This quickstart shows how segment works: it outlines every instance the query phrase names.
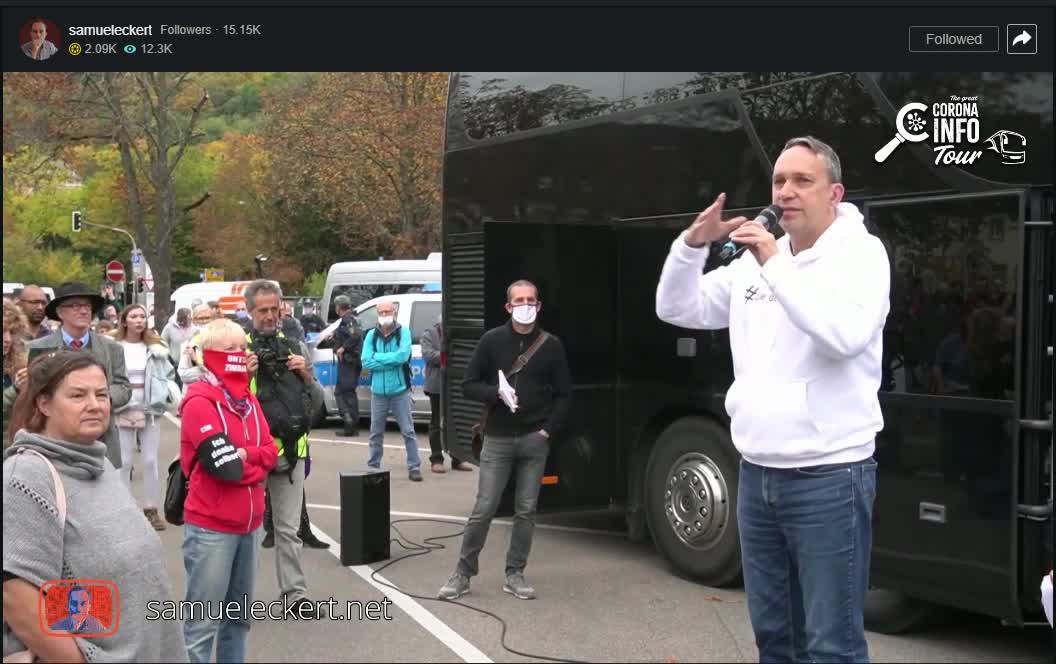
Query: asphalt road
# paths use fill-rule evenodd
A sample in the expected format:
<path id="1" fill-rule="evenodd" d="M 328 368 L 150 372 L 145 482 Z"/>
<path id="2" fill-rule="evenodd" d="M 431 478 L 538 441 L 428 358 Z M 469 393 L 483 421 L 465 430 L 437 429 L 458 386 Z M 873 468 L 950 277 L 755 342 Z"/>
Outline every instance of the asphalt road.
<path id="1" fill-rule="evenodd" d="M 458 602 L 502 616 L 506 623 L 505 646 L 533 657 L 517 655 L 503 648 L 502 625 L 492 616 L 433 598 L 456 564 L 462 520 L 469 512 L 475 496 L 477 472 L 434 475 L 428 469 L 428 436 L 419 429 L 424 482 L 412 484 L 407 477 L 402 437 L 390 429 L 382 468 L 391 471 L 391 519 L 409 547 L 421 546 L 427 537 L 457 535 L 434 544 L 444 546 L 392 564 L 407 551 L 393 543 L 392 559 L 369 566 L 343 567 L 337 557 L 340 534 L 338 472 L 364 465 L 367 453 L 366 438 L 342 439 L 327 429 L 313 431 L 313 467 L 307 486 L 310 517 L 318 535 L 335 543 L 330 550 L 303 549 L 303 563 L 312 598 L 354 603 L 351 619 L 314 621 L 263 620 L 252 625 L 249 661 L 541 661 L 538 656 L 585 661 L 666 661 L 757 662 L 742 591 L 704 587 L 673 576 L 650 544 L 634 544 L 625 539 L 619 514 L 604 512 L 540 518 L 526 575 L 540 596 L 534 601 L 520 601 L 501 591 L 503 565 L 510 529 L 508 521 L 496 519 L 481 558 L 481 574 L 473 579 L 471 592 Z M 873 662 L 1038 662 L 1052 659 L 1052 630 L 1003 628 L 996 620 L 952 614 L 945 623 L 911 636 L 867 635 Z M 171 526 L 161 534 L 177 599 L 183 598 L 182 528 Z M 261 549 L 254 599 L 268 602 L 278 597 L 273 549 Z M 178 428 L 167 420 L 163 424 L 162 467 L 178 453 Z M 357 609 L 377 601 L 367 620 Z M 402 518 L 442 520 L 398 523 Z M 386 587 L 385 582 L 399 586 L 403 594 Z M 136 477 L 135 492 L 141 494 L 141 479 Z"/>

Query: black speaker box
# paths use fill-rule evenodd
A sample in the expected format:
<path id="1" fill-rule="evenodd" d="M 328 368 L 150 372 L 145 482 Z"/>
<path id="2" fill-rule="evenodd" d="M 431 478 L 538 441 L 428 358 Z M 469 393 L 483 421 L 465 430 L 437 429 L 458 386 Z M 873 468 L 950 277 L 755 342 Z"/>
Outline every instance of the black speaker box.
<path id="1" fill-rule="evenodd" d="M 390 555 L 390 481 L 388 471 L 370 470 L 342 471 L 339 476 L 340 487 L 341 565 L 360 565 L 388 559 Z"/>

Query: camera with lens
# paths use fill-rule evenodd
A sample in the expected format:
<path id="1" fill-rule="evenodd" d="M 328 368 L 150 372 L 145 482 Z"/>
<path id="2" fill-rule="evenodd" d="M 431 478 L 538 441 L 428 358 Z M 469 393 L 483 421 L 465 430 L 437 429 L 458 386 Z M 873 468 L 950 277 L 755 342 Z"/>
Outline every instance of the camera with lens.
<path id="1" fill-rule="evenodd" d="M 291 355 L 290 351 L 281 343 L 277 337 L 258 337 L 254 342 L 254 350 L 257 356 L 259 368 L 273 376 L 279 375 L 280 372 L 287 371 L 287 363 Z"/>

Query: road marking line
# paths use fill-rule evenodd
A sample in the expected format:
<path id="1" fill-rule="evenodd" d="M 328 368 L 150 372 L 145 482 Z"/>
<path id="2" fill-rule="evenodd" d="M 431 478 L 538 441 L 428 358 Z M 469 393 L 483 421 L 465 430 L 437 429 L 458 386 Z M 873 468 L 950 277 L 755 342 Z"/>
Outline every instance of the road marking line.
<path id="1" fill-rule="evenodd" d="M 310 437 L 309 441 L 314 442 L 353 445 L 368 447 L 370 442 L 362 442 L 347 440 L 342 440 L 323 438 Z M 164 412 L 164 416 L 177 427 L 181 426 L 181 420 L 168 412 Z M 383 448 L 406 451 L 406 447 L 402 445 L 383 445 Z M 428 448 L 419 447 L 419 452 L 430 453 L 432 449 Z"/>
<path id="2" fill-rule="evenodd" d="M 494 661 L 416 601 L 403 593 L 381 584 L 372 577 L 374 570 L 368 565 L 345 566 L 380 592 L 419 624 L 464 661 L 487 663 Z M 330 552 L 340 562 L 340 545 L 317 526 L 312 524 L 311 529 L 319 539 L 330 544 Z M 397 585 L 380 575 L 376 575 L 377 579 L 386 584 Z"/>
<path id="3" fill-rule="evenodd" d="M 625 533 L 618 531 L 611 531 L 547 524 L 541 524 L 537 522 L 534 528 L 558 531 L 625 538 Z M 432 519 L 462 523 L 468 522 L 468 518 L 454 515 L 437 514 L 389 510 L 390 516 Z M 308 507 L 313 508 L 339 511 L 341 506 L 309 503 Z M 507 526 L 513 526 L 513 521 L 497 519 L 491 523 Z"/>

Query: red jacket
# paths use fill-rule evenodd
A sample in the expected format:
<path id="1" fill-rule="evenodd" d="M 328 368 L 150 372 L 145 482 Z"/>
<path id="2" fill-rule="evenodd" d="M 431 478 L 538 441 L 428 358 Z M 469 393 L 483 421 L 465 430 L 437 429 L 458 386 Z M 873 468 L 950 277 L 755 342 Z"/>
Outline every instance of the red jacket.
<path id="1" fill-rule="evenodd" d="M 278 449 L 255 396 L 250 396 L 251 408 L 244 419 L 230 408 L 220 388 L 203 380 L 191 384 L 180 406 L 181 422 L 181 465 L 184 473 L 188 474 L 197 455 L 199 444 L 223 432 L 236 449 L 243 448 L 247 451 L 242 479 L 236 482 L 222 480 L 205 471 L 198 462 L 194 464 L 184 509 L 185 521 L 196 526 L 226 533 L 246 534 L 262 526 L 265 504 L 265 484 L 268 474 L 276 465 Z"/>

